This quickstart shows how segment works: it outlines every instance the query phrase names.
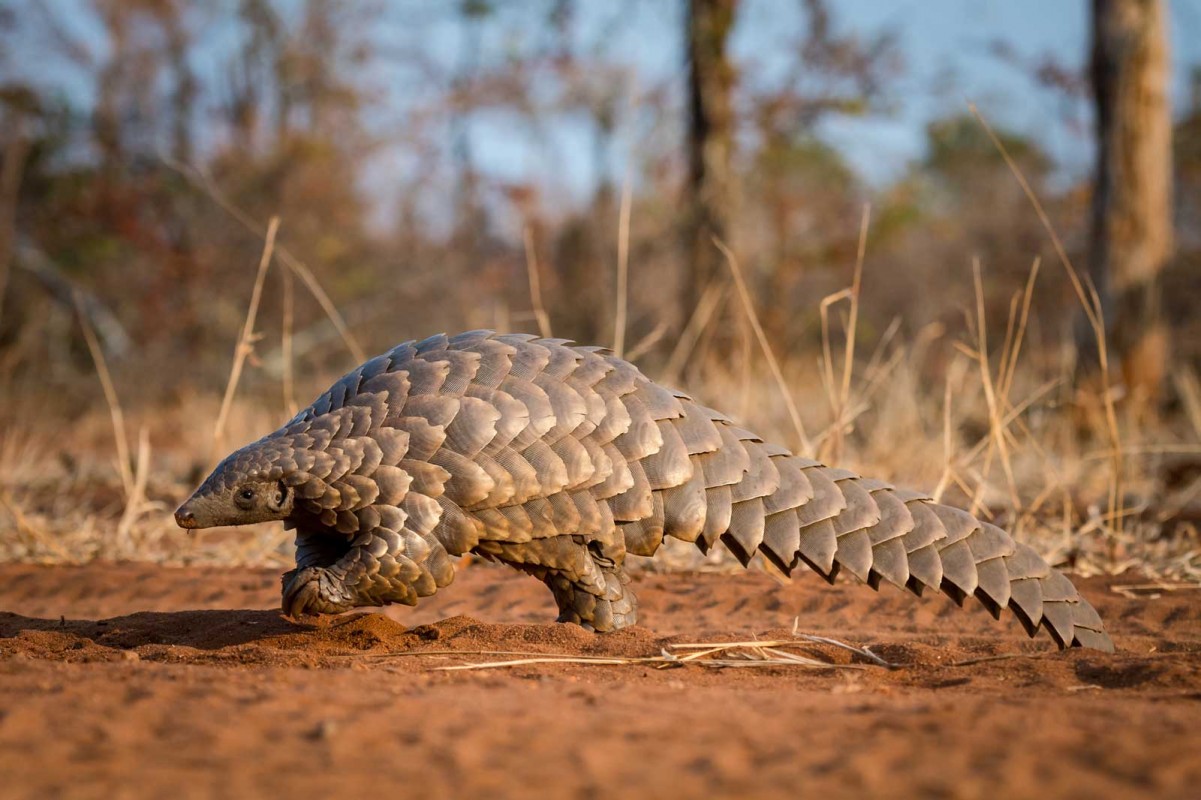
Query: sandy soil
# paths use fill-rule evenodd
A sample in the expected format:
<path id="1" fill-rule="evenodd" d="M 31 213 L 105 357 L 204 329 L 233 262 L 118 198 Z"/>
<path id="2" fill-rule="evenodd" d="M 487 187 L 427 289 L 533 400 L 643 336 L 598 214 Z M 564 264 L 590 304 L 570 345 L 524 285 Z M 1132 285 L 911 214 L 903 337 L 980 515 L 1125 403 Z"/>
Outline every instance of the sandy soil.
<path id="1" fill-rule="evenodd" d="M 446 592 L 415 609 L 397 608 L 298 626 L 277 615 L 277 573 L 243 569 L 174 569 L 143 565 L 97 565 L 79 568 L 6 565 L 0 567 L 0 764 L 5 797 L 381 796 L 568 797 L 858 796 L 999 797 L 1198 797 L 1201 788 L 1201 591 L 1128 598 L 1110 589 L 1139 579 L 1085 580 L 1083 587 L 1110 625 L 1120 653 L 1056 652 L 1049 639 L 1027 640 L 1011 617 L 996 623 L 979 608 L 959 609 L 947 601 L 806 578 L 781 587 L 764 575 L 650 575 L 637 580 L 644 625 L 604 637 L 554 623 L 549 593 L 534 580 L 502 569 L 472 564 Z M 901 669 L 839 669 L 536 665 L 481 671 L 440 672 L 437 667 L 497 659 L 478 650 L 653 656 L 667 643 L 788 635 L 796 617 L 801 630 L 870 646 Z M 850 655 L 820 647 L 813 653 L 843 664 Z"/>

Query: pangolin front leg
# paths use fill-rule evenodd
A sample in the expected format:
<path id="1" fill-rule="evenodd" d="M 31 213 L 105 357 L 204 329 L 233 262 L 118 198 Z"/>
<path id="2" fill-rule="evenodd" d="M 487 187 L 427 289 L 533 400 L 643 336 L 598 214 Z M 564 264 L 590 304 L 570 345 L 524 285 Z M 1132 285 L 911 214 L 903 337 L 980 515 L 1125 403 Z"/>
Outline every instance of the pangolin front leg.
<path id="1" fill-rule="evenodd" d="M 431 595 L 453 579 L 453 567 L 440 545 L 433 545 L 425 538 L 404 530 L 398 532 L 378 528 L 341 542 L 336 533 L 300 531 L 297 535 L 297 568 L 284 574 L 282 609 L 289 616 L 324 613 L 340 613 L 356 607 L 379 606 L 395 603 L 413 606 L 422 597 Z"/>

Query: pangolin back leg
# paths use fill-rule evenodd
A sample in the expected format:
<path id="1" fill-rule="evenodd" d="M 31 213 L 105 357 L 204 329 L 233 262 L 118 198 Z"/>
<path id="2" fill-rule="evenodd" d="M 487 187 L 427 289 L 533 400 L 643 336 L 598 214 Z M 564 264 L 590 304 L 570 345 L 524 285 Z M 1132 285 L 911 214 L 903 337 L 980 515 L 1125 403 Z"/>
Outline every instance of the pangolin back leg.
<path id="1" fill-rule="evenodd" d="M 758 552 L 788 575 L 802 563 L 832 582 L 841 569 L 876 588 L 884 580 L 920 595 L 925 588 L 939 589 L 960 603 L 974 595 L 996 618 L 1006 606 L 1014 612 L 1030 635 L 1045 627 L 1061 648 L 1075 645 L 1110 651 L 1114 648 L 1097 613 L 1065 576 L 1051 567 L 1029 546 L 1015 542 L 1007 532 L 962 510 L 932 502 L 931 498 L 796 456 L 737 427 L 721 415 L 680 396 L 683 415 L 657 423 L 673 427 L 683 440 L 694 469 L 687 480 L 659 491 L 652 515 L 622 526 L 630 553 L 652 555 L 665 535 L 696 543 L 704 551 L 722 541 L 744 565 Z M 657 454 L 647 457 L 652 470 Z"/>
<path id="2" fill-rule="evenodd" d="M 513 567 L 542 580 L 552 592 L 560 612 L 558 621 L 578 624 L 587 629 L 602 632 L 615 630 L 635 624 L 637 620 L 637 602 L 623 565 L 624 551 L 614 552 L 578 535 L 560 535 L 519 543 L 486 540 L 479 543 L 475 552 Z"/>
<path id="3" fill-rule="evenodd" d="M 622 567 L 598 567 L 594 575 L 580 579 L 563 572 L 550 572 L 544 579 L 554 596 L 560 610 L 558 621 L 578 624 L 586 629 L 601 632 L 611 631 L 637 624 L 637 603 L 635 595 L 629 586 L 629 577 Z"/>

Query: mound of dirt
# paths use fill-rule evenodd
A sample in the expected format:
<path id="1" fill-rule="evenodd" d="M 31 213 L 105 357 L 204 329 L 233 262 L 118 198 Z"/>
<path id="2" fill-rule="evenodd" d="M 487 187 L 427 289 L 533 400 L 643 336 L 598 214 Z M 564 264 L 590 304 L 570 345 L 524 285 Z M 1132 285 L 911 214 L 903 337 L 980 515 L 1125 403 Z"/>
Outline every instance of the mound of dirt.
<path id="1" fill-rule="evenodd" d="M 338 795 L 641 797 L 926 795 L 952 797 L 1194 797 L 1201 775 L 1201 591 L 1113 590 L 1138 579 L 1089 579 L 1082 586 L 1110 626 L 1120 652 L 1113 656 L 1081 650 L 1058 653 L 1048 638 L 1028 640 L 1011 616 L 995 622 L 980 608 L 807 579 L 783 587 L 764 575 L 647 575 L 637 580 L 643 625 L 607 636 L 553 623 L 555 608 L 544 586 L 516 573 L 473 564 L 448 589 L 418 606 L 295 622 L 278 615 L 278 574 L 271 571 L 99 564 L 83 567 L 0 566 L 0 767 L 8 796 L 228 796 L 332 793 Z M 790 638 L 796 629 L 863 645 L 900 668 L 887 670 L 830 645 L 793 649 L 832 664 L 823 670 L 782 664 L 739 669 L 637 662 L 680 644 Z M 624 663 L 529 663 L 497 669 L 453 671 L 440 668 L 539 656 L 618 659 Z"/>

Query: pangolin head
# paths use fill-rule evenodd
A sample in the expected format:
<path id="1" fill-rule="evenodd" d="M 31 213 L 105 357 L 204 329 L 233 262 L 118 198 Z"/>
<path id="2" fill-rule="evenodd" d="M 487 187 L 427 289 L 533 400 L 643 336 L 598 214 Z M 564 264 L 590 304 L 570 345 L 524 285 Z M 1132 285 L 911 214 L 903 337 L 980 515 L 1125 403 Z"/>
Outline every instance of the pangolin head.
<path id="1" fill-rule="evenodd" d="M 190 529 L 242 525 L 286 519 L 292 514 L 295 490 L 287 481 L 293 462 L 289 459 L 290 445 L 286 440 L 269 437 L 235 451 L 220 463 L 186 502 L 175 511 L 175 520 L 180 527 Z"/>

